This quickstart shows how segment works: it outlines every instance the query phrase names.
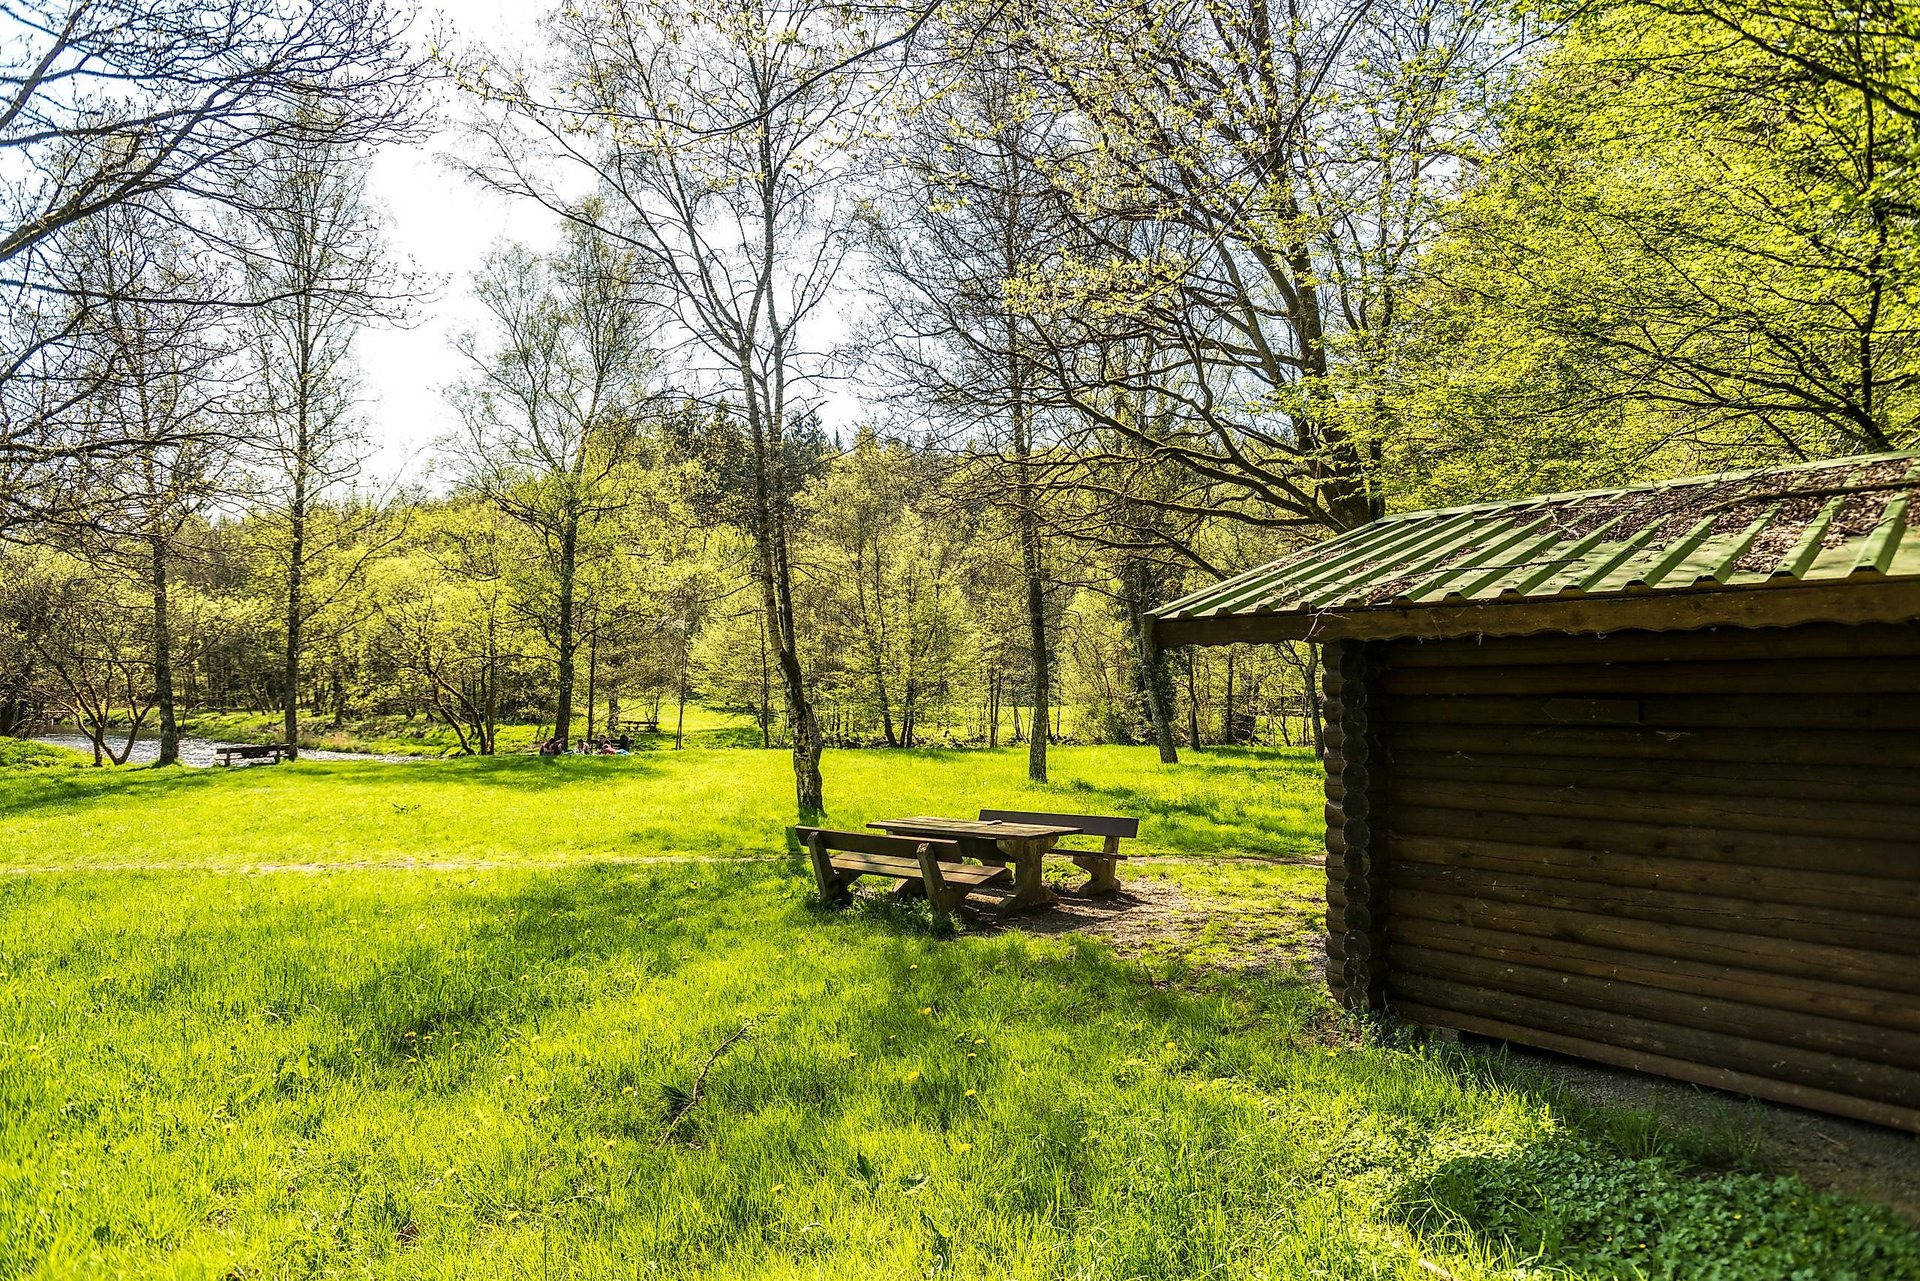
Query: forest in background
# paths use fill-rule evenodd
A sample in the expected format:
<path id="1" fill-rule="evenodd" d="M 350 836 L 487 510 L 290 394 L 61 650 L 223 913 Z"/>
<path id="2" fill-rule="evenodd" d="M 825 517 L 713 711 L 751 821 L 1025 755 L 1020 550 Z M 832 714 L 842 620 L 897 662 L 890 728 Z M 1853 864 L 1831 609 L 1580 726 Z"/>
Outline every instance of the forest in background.
<path id="1" fill-rule="evenodd" d="M 170 760 L 186 708 L 279 708 L 289 740 L 307 719 L 430 716 L 484 754 L 502 723 L 539 719 L 564 739 L 603 717 L 671 715 L 688 698 L 748 712 L 793 758 L 800 810 L 819 811 L 825 744 L 1026 743 L 1038 779 L 1050 740 L 1195 744 L 1314 739 L 1314 654 L 1303 646 L 1155 653 L 1143 617 L 1158 602 L 1393 511 L 1915 444 L 1917 19 L 1897 5 L 1639 0 L 1601 5 L 1125 0 L 920 7 L 600 0 L 557 8 L 525 51 L 429 39 L 409 13 L 358 0 L 219 9 L 194 0 L 86 5 L 35 0 L 8 55 L 0 145 L 25 180 L 0 199 L 0 731 L 52 714 L 85 724 L 109 759 L 149 724 Z M 373 476 L 353 350 L 432 304 L 432 289 L 394 260 L 365 189 L 369 157 L 439 113 L 465 127 L 455 164 L 471 182 L 546 209 L 564 231 L 551 249 L 502 244 L 474 273 L 489 322 L 460 342 L 465 375 L 446 390 L 462 425 L 407 484 Z M 842 389 L 857 390 L 858 421 L 826 422 Z"/>

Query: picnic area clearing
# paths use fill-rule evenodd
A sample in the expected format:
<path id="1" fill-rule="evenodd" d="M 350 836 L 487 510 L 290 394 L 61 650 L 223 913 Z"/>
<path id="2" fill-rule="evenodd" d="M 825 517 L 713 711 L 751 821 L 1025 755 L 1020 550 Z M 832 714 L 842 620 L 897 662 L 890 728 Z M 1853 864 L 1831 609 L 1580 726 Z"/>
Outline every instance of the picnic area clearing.
<path id="1" fill-rule="evenodd" d="M 1762 1168 L 1734 1120 L 1677 1128 L 1648 1111 L 1593 1110 L 1544 1076 L 1482 1051 L 1391 1034 L 1340 1015 L 1311 974 L 1284 965 L 1230 970 L 1233 934 L 1191 927 L 1143 948 L 1006 926 L 934 938 L 923 906 L 864 896 L 846 913 L 818 910 L 806 861 L 782 856 L 784 756 L 737 751 L 718 758 L 317 765 L 226 771 L 30 770 L 0 775 L 0 1018 L 0 1253 L 21 1277 L 474 1276 L 1417 1278 L 1567 1277 L 1875 1278 L 1920 1275 L 1920 1235 L 1891 1211 L 1824 1194 Z M 1255 900 L 1302 934 L 1317 932 L 1318 869 L 1245 856 L 1305 850 L 1315 779 L 1288 753 L 1159 767 L 1143 749 L 1064 750 L 1052 788 L 1024 789 L 1016 753 L 830 753 L 840 827 L 901 813 L 976 813 L 983 796 L 1017 810 L 1139 813 L 1146 821 L 1126 874 L 1210 907 Z M 654 831 L 710 861 L 639 863 Z M 270 863 L 302 871 L 235 875 Z"/>

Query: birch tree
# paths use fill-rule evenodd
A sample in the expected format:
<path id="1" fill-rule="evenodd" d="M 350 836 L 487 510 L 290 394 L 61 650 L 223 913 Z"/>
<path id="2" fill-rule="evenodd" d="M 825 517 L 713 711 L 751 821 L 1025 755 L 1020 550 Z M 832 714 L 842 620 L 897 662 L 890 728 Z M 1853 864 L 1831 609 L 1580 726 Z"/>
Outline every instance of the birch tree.
<path id="1" fill-rule="evenodd" d="M 309 626 L 328 602 L 314 594 L 314 562 L 358 541 L 370 530 L 378 513 L 367 507 L 368 520 L 314 522 L 316 505 L 354 485 L 369 449 L 356 412 L 353 349 L 357 334 L 369 324 L 404 320 L 418 287 L 393 264 L 378 214 L 366 197 L 368 157 L 340 144 L 327 145 L 333 107 L 314 101 L 304 105 L 292 140 L 269 140 L 258 149 L 248 181 L 250 214 L 237 229 L 246 271 L 252 355 L 266 476 L 261 497 L 283 526 L 275 553 L 283 568 L 284 589 L 281 710 L 285 740 L 297 752 L 299 703 Z"/>
<path id="2" fill-rule="evenodd" d="M 555 254 L 540 255 L 515 245 L 492 255 L 476 286 L 491 323 L 491 333 L 464 337 L 459 346 L 469 372 L 452 392 L 465 431 L 453 443 L 457 474 L 466 486 L 532 533 L 543 549 L 553 595 L 542 602 L 540 624 L 555 654 L 554 736 L 570 738 L 580 621 L 576 598 L 584 556 L 594 554 L 596 529 L 634 501 L 633 469 L 652 407 L 649 282 L 634 255 L 590 228 L 576 225 Z"/>
<path id="3" fill-rule="evenodd" d="M 472 171 L 497 189 L 536 200 L 625 244 L 655 271 L 667 290 L 691 392 L 743 421 L 750 448 L 750 507 L 758 586 L 789 726 L 798 810 L 804 819 L 823 814 L 822 739 L 804 670 L 793 598 L 793 537 L 798 486 L 786 465 L 788 432 L 818 399 L 824 354 L 815 339 L 849 253 L 853 202 L 845 159 L 862 126 L 860 85 L 840 70 L 848 42 L 864 38 L 843 6 L 809 0 L 727 0 L 714 6 L 677 0 L 597 0 L 565 8 L 548 21 L 555 59 L 545 68 L 465 69 L 465 81 L 480 101 L 486 156 Z M 565 197 L 566 183 L 590 185 L 596 198 L 586 204 Z"/>

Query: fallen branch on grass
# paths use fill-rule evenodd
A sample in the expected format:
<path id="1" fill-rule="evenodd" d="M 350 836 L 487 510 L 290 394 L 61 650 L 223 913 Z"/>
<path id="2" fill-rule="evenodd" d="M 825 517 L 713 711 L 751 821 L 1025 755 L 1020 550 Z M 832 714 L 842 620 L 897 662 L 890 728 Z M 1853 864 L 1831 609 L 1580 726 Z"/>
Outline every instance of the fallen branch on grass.
<path id="1" fill-rule="evenodd" d="M 752 1020 L 747 1020 L 712 1051 L 694 1079 L 692 1086 L 678 1106 L 657 1140 L 658 1145 L 665 1145 L 679 1125 L 700 1101 L 708 1074 L 722 1056 L 747 1035 L 752 1026 Z"/>

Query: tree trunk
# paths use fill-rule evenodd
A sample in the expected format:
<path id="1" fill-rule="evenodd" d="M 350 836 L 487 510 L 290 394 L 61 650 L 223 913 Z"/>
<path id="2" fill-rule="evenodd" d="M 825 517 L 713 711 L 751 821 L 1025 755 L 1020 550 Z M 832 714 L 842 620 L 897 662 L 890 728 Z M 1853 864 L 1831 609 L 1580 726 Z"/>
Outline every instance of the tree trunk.
<path id="1" fill-rule="evenodd" d="M 498 709 L 498 676 L 499 660 L 497 636 L 497 622 L 490 612 L 487 621 L 487 659 L 484 680 L 483 728 L 481 754 L 490 756 L 495 753 Z"/>
<path id="2" fill-rule="evenodd" d="M 1159 757 L 1163 763 L 1178 763 L 1178 754 L 1171 722 L 1171 709 L 1174 699 L 1173 683 L 1167 655 L 1154 644 L 1149 623 L 1144 641 L 1145 651 L 1141 660 L 1144 666 L 1142 691 Z"/>
<path id="3" fill-rule="evenodd" d="M 283 741 L 288 745 L 290 757 L 297 754 L 298 728 L 298 690 L 300 685 L 304 595 L 304 569 L 306 506 L 304 456 L 296 463 L 290 510 L 288 580 L 285 643 L 283 658 Z"/>
<path id="4" fill-rule="evenodd" d="M 554 737 L 564 742 L 570 739 L 572 718 L 575 648 L 573 625 L 576 559 L 579 524 L 577 513 L 569 513 L 561 532 L 559 571 L 559 596 L 557 616 L 557 663 L 554 723 Z"/>
<path id="5" fill-rule="evenodd" d="M 761 617 L 760 637 L 761 679 L 759 721 L 762 732 L 763 748 L 771 748 L 770 674 L 766 616 L 763 610 Z"/>
<path id="6" fill-rule="evenodd" d="M 169 766 L 179 762 L 179 736 L 174 698 L 166 557 L 166 540 L 157 532 L 149 536 L 150 566 L 153 615 L 153 659 L 155 699 L 159 714 L 159 747 L 155 766 Z"/>
<path id="7" fill-rule="evenodd" d="M 762 598 L 788 717 L 798 813 L 803 823 L 817 822 L 825 813 L 823 783 L 820 768 L 822 743 L 819 725 L 805 686 L 804 674 L 797 651 L 797 634 L 791 587 L 791 566 L 786 525 L 788 499 L 779 402 L 763 403 L 755 394 L 756 378 L 743 352 L 739 370 L 755 454 L 755 538 Z"/>
<path id="8" fill-rule="evenodd" d="M 1153 740 L 1163 763 L 1177 763 L 1178 756 L 1170 719 L 1174 698 L 1171 674 L 1166 655 L 1155 643 L 1151 610 L 1159 593 L 1153 566 L 1141 557 L 1126 557 L 1122 572 L 1126 610 L 1134 644 L 1138 688 L 1147 716 Z"/>
<path id="9" fill-rule="evenodd" d="M 1187 647 L 1185 659 L 1185 669 L 1187 682 L 1189 745 L 1196 749 L 1202 745 L 1200 712 L 1195 671 L 1197 661 L 1193 647 Z"/>
<path id="10" fill-rule="evenodd" d="M 597 642 L 598 622 L 597 615 L 589 632 L 589 669 L 586 695 L 587 715 L 586 737 L 591 741 L 595 738 L 596 728 L 597 664 Z"/>
<path id="11" fill-rule="evenodd" d="M 1230 746 L 1235 742 L 1234 733 L 1234 692 L 1235 658 L 1234 647 L 1230 645 L 1226 647 L 1226 660 L 1225 683 L 1220 740 L 1222 744 Z"/>
<path id="12" fill-rule="evenodd" d="M 676 722 L 674 741 L 675 750 L 684 749 L 684 717 L 688 688 L 688 676 L 690 653 L 690 628 L 683 628 L 678 679 Z"/>
<path id="13" fill-rule="evenodd" d="M 1325 727 L 1320 688 L 1320 666 L 1322 659 L 1321 646 L 1309 643 L 1306 667 L 1307 677 L 1307 700 L 1311 718 L 1312 745 L 1316 756 L 1324 758 L 1326 750 L 1325 743 Z"/>
<path id="14" fill-rule="evenodd" d="M 1028 770 L 1030 781 L 1046 783 L 1048 775 L 1047 753 L 1050 721 L 1050 668 L 1041 540 L 1027 460 L 1027 444 L 1023 408 L 1016 406 L 1016 440 L 1018 505 L 1016 509 L 1025 577 L 1027 619 L 1032 650 L 1032 690 L 1034 705 L 1029 742 Z"/>
<path id="15" fill-rule="evenodd" d="M 823 782 L 820 767 L 823 746 L 818 723 L 805 688 L 803 671 L 798 658 L 791 594 L 790 572 L 785 541 L 783 513 L 777 508 L 769 513 L 774 536 L 770 541 L 769 574 L 763 581 L 763 596 L 777 623 L 775 654 L 788 716 L 798 812 L 803 822 L 816 822 L 825 814 Z"/>
<path id="16" fill-rule="evenodd" d="M 868 603 L 865 561 L 866 539 L 862 534 L 857 550 L 854 578 L 858 606 L 863 620 L 872 678 L 882 724 L 884 742 L 890 747 L 900 746 L 900 739 L 895 730 L 885 668 L 886 634 L 884 595 L 883 561 L 876 536 L 872 572 L 872 603 Z"/>

